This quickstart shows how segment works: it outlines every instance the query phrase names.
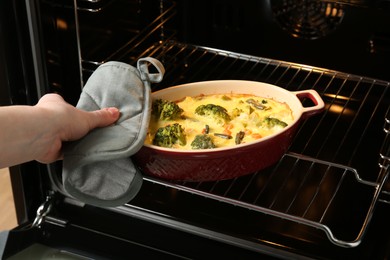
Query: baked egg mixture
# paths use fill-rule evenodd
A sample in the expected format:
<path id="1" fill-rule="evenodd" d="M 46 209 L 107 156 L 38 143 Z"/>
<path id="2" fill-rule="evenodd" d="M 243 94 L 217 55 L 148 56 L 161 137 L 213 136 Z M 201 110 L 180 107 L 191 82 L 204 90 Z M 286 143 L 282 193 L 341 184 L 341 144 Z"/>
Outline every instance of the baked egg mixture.
<path id="1" fill-rule="evenodd" d="M 152 144 L 165 147 L 188 150 L 226 147 L 254 141 L 281 131 L 294 121 L 291 109 L 286 103 L 282 103 L 269 98 L 265 98 L 247 94 L 231 94 L 225 94 L 203 95 L 195 97 L 188 96 L 178 101 L 173 102 L 160 99 L 159 101 L 153 101 L 152 113 L 145 144 Z M 164 140 L 163 144 L 157 140 L 162 134 L 157 132 L 166 126 L 171 127 L 175 126 L 180 128 L 181 133 L 179 137 L 171 136 Z M 171 118 L 164 118 L 162 110 L 169 109 L 161 106 L 157 109 L 157 102 L 170 102 L 178 105 L 177 109 L 181 111 Z M 198 146 L 194 145 L 194 139 L 199 135 L 206 138 L 213 145 L 203 146 Z"/>

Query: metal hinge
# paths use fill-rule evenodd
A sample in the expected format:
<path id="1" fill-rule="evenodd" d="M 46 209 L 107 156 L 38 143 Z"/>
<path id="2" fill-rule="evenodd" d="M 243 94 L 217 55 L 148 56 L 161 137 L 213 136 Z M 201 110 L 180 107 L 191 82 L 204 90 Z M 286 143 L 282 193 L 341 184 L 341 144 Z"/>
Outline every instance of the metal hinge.
<path id="1" fill-rule="evenodd" d="M 43 221 L 49 212 L 51 211 L 53 203 L 52 201 L 52 197 L 47 195 L 46 200 L 43 204 L 41 204 L 37 210 L 37 213 L 35 218 L 32 224 L 31 223 L 31 228 L 37 227 L 38 228 L 40 227 Z"/>

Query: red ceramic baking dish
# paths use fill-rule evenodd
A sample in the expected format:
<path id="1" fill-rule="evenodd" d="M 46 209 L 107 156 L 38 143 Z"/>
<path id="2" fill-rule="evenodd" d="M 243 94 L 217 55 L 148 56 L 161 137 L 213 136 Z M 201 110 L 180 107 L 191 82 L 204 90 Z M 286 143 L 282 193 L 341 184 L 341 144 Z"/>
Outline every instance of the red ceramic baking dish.
<path id="1" fill-rule="evenodd" d="M 315 90 L 306 90 L 291 92 L 277 86 L 260 82 L 236 80 L 217 80 L 211 81 L 198 82 L 175 86 L 158 91 L 152 93 L 152 100 L 160 98 L 174 101 L 179 100 L 186 96 L 193 96 L 228 93 L 247 94 L 252 94 L 260 97 L 271 98 L 277 101 L 287 103 L 292 111 L 294 121 L 280 132 L 260 139 L 256 141 L 229 147 L 199 150 L 176 150 L 172 148 L 165 148 L 152 145 L 144 145 L 133 157 L 135 164 L 146 174 L 163 179 L 187 181 L 213 181 L 233 178 L 252 173 L 272 165 L 280 159 L 289 147 L 300 122 L 309 117 L 322 111 L 324 107 L 324 102 Z M 309 107 L 304 107 L 301 101 L 304 97 L 309 99 L 315 104 Z"/>

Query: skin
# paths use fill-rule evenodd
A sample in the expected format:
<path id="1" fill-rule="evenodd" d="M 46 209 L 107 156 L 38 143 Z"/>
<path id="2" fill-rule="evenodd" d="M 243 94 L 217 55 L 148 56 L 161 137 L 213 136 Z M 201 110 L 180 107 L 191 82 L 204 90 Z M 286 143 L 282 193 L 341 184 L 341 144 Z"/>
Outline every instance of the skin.
<path id="1" fill-rule="evenodd" d="M 114 123 L 119 117 L 121 112 L 116 108 L 104 108 L 100 110 L 89 112 L 78 109 L 64 101 L 62 97 L 56 94 L 48 94 L 43 96 L 35 106 L 10 106 L 0 107 L 0 168 L 8 167 L 30 161 L 35 160 L 42 163 L 50 163 L 62 159 L 63 156 L 61 150 L 63 142 L 78 140 L 95 128 L 108 126 Z"/>

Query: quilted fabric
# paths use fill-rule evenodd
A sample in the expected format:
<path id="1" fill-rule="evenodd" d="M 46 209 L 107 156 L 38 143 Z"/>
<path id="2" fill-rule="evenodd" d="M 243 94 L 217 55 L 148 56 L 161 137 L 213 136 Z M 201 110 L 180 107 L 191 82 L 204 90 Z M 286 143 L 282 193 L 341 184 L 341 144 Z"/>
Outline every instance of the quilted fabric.
<path id="1" fill-rule="evenodd" d="M 98 67 L 88 80 L 81 94 L 77 107 L 87 111 L 92 111 L 107 107 L 117 107 L 122 115 L 115 124 L 104 128 L 99 128 L 92 131 L 82 139 L 67 144 L 64 148 L 63 173 L 63 182 L 65 191 L 70 195 L 87 204 L 104 207 L 112 207 L 121 205 L 129 201 L 136 196 L 142 185 L 142 175 L 134 165 L 130 157 L 142 147 L 146 136 L 151 111 L 150 83 L 159 82 L 163 79 L 164 67 L 158 60 L 150 57 L 138 59 L 137 68 L 121 62 L 113 61 L 108 62 Z M 158 73 L 149 73 L 150 64 L 155 67 Z"/>

